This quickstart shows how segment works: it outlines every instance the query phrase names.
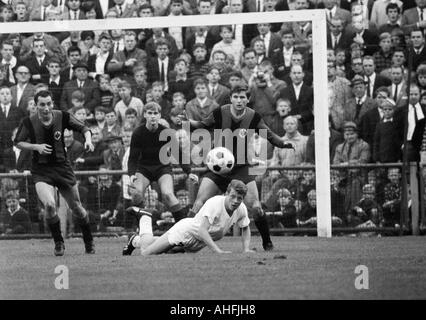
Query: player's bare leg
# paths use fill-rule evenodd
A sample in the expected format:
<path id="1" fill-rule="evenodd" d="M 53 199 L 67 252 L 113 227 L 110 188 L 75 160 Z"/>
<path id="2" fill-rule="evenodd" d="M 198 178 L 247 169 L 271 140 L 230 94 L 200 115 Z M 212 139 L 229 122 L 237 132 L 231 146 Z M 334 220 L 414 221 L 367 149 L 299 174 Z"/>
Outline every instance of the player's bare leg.
<path id="1" fill-rule="evenodd" d="M 76 183 L 73 187 L 69 188 L 60 188 L 59 191 L 60 193 L 66 201 L 73 214 L 76 218 L 79 225 L 82 231 L 83 240 L 85 245 L 85 249 L 86 253 L 90 254 L 94 254 L 95 252 L 94 244 L 89 222 L 89 216 L 86 210 L 82 206 L 78 190 L 78 186 Z"/>
<path id="2" fill-rule="evenodd" d="M 35 185 L 36 192 L 40 201 L 43 205 L 45 212 L 45 216 L 46 222 L 51 232 L 55 245 L 54 254 L 57 256 L 63 256 L 65 248 L 64 244 L 64 240 L 61 233 L 60 225 L 60 221 L 58 216 L 56 212 L 56 204 L 55 195 L 56 191 L 55 187 L 43 182 L 37 182 Z"/>
<path id="3" fill-rule="evenodd" d="M 201 182 L 197 195 L 197 196 L 192 208 L 189 213 L 189 217 L 191 217 L 195 216 L 207 200 L 216 195 L 221 194 L 221 192 L 219 188 L 210 178 L 206 177 L 204 177 Z"/>
<path id="4" fill-rule="evenodd" d="M 182 219 L 187 217 L 179 201 L 176 197 L 174 193 L 174 185 L 172 176 L 169 174 L 164 174 L 158 179 L 158 183 L 160 188 L 163 202 L 167 205 L 174 218 L 175 222 L 177 222 Z"/>
<path id="5" fill-rule="evenodd" d="M 252 181 L 247 184 L 248 191 L 244 200 L 248 210 L 252 215 L 256 226 L 262 238 L 262 245 L 264 250 L 268 251 L 273 249 L 273 245 L 270 236 L 269 228 L 266 216 L 261 206 L 259 199 L 257 186 L 256 181 Z"/>
<path id="6" fill-rule="evenodd" d="M 144 195 L 146 188 L 150 185 L 151 181 L 142 174 L 138 172 L 135 175 L 136 179 L 133 183 L 129 185 L 129 192 L 131 196 L 131 200 L 132 206 L 126 209 L 126 213 L 135 216 L 139 219 L 140 217 L 139 212 L 144 205 Z"/>

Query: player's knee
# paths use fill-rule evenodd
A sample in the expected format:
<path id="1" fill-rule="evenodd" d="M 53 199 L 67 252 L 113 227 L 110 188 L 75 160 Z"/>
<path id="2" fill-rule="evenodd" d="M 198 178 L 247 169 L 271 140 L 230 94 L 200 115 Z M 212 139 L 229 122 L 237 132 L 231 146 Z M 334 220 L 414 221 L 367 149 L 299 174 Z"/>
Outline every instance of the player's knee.
<path id="1" fill-rule="evenodd" d="M 143 202 L 143 198 L 142 193 L 136 192 L 131 195 L 131 201 L 132 205 L 137 206 L 142 206 Z"/>
<path id="2" fill-rule="evenodd" d="M 192 208 L 191 211 L 195 213 L 198 213 L 199 209 L 200 210 L 204 203 L 205 202 L 199 199 L 197 199 L 194 203 Z"/>
<path id="3" fill-rule="evenodd" d="M 172 202 L 173 198 L 175 198 L 174 194 L 172 192 L 166 191 L 168 192 L 162 192 L 162 198 L 165 203 L 168 204 L 171 202 Z"/>
<path id="4" fill-rule="evenodd" d="M 47 202 L 49 203 L 45 203 L 45 210 L 46 218 L 51 218 L 55 216 L 56 214 L 56 206 L 54 202 Z"/>
<path id="5" fill-rule="evenodd" d="M 81 219 L 86 217 L 87 216 L 87 212 L 85 210 L 80 203 L 78 206 L 77 204 L 74 208 L 70 208 L 72 209 L 72 212 L 75 218 Z"/>
<path id="6" fill-rule="evenodd" d="M 264 213 L 261 207 L 256 207 L 258 206 L 254 207 L 251 210 L 254 221 L 255 220 L 261 219 L 264 215 Z"/>

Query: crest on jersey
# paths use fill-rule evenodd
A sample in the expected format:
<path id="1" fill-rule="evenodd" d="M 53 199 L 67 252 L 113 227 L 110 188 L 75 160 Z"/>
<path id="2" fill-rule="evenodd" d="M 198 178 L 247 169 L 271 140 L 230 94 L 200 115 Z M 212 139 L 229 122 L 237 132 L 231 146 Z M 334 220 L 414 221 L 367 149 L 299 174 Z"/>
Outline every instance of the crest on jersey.
<path id="1" fill-rule="evenodd" d="M 245 138 L 247 135 L 247 129 L 243 129 L 245 128 L 239 130 L 239 135 L 241 138 Z"/>
<path id="2" fill-rule="evenodd" d="M 61 139 L 61 132 L 60 131 L 56 131 L 54 134 L 54 139 L 58 141 Z"/>

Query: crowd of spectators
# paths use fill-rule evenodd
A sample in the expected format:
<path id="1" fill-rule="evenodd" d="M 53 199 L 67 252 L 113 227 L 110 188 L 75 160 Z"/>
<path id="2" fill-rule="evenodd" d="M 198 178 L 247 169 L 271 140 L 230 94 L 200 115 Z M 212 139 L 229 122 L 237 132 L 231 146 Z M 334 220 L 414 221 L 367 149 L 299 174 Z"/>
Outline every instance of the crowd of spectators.
<path id="1" fill-rule="evenodd" d="M 23 117 L 35 113 L 34 94 L 45 87 L 53 92 L 56 109 L 68 111 L 91 128 L 95 149 L 92 153 L 83 152 L 83 136 L 69 131 L 64 136 L 68 157 L 76 170 L 126 170 L 131 133 L 143 120 L 143 109 L 146 102 L 154 101 L 161 105 L 162 125 L 179 130 L 182 116 L 202 121 L 213 109 L 230 102 L 230 87 L 240 84 L 248 85 L 250 95 L 250 107 L 257 111 L 272 130 L 294 145 L 294 149 L 278 149 L 268 145 L 268 165 L 284 167 L 315 164 L 312 34 L 311 21 L 234 25 L 230 16 L 229 25 L 122 30 L 55 32 L 40 32 L 21 34 L 0 34 L 0 172 L 21 172 L 30 168 L 32 155 L 13 146 L 14 131 Z M 426 97 L 426 53 L 424 28 L 426 24 L 426 1 L 372 0 L 319 0 L 67 0 L 1 0 L 0 5 L 0 22 L 135 18 L 140 19 L 156 16 L 207 15 L 324 8 L 327 16 L 327 59 L 328 75 L 330 159 L 333 164 L 389 163 L 401 161 L 404 140 L 410 161 L 420 161 L 421 152 L 426 150 L 425 127 Z M 350 169 L 331 173 L 333 224 L 350 226 L 393 225 L 399 224 L 400 169 L 372 170 Z M 257 178 L 262 202 L 271 216 L 278 212 L 280 227 L 315 226 L 316 198 L 314 169 L 303 170 L 272 170 Z M 134 222 L 125 217 L 122 210 L 129 202 L 127 176 L 80 176 L 79 186 L 83 202 L 92 214 L 95 230 L 110 226 L 134 227 Z M 25 191 L 21 183 L 13 188 L 8 181 L 2 188 L 0 232 L 28 232 L 28 216 L 37 222 L 39 209 L 36 200 L 26 204 L 29 213 L 19 205 L 20 192 L 34 193 L 32 185 Z M 170 215 L 162 205 L 154 185 L 147 195 L 147 204 L 158 211 L 157 226 L 170 224 Z M 180 201 L 188 207 L 191 203 L 186 175 L 175 175 L 175 189 Z M 191 143 L 191 153 L 197 154 L 197 146 L 181 131 L 179 137 L 181 143 Z M 255 152 L 261 138 L 256 138 L 252 145 Z"/>

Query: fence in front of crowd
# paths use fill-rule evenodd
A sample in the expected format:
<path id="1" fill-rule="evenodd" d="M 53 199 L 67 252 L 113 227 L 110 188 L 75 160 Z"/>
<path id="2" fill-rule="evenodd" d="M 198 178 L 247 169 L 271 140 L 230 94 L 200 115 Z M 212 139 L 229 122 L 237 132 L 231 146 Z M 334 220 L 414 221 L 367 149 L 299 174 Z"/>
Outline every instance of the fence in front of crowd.
<path id="1" fill-rule="evenodd" d="M 332 165 L 330 169 L 332 230 L 334 235 L 348 234 L 375 235 L 385 235 L 420 234 L 426 225 L 425 206 L 425 164 L 410 163 L 407 172 L 407 189 L 401 183 L 401 163 L 386 164 L 338 165 Z M 260 198 L 264 211 L 267 215 L 272 235 L 316 235 L 317 231 L 314 219 L 307 223 L 312 212 L 316 212 L 315 203 L 315 190 L 326 182 L 315 182 L 315 165 L 301 165 L 290 167 L 265 167 L 265 173 L 256 178 Z M 134 218 L 126 215 L 124 211 L 130 204 L 130 199 L 123 198 L 122 176 L 127 172 L 114 170 L 115 171 L 76 171 L 82 202 L 89 212 L 93 231 L 98 235 L 126 234 L 135 230 L 138 225 Z M 29 212 L 31 222 L 31 230 L 17 234 L 3 234 L 0 238 L 26 238 L 47 236 L 48 232 L 29 172 L 1 174 L 1 203 L 2 211 L 6 210 L 4 198 L 8 192 L 18 192 L 20 205 Z M 173 222 L 171 215 L 161 202 L 161 193 L 155 184 L 148 188 L 145 194 L 145 207 L 154 211 L 154 230 L 158 233 L 164 232 Z M 199 185 L 190 181 L 180 168 L 175 168 L 173 172 L 175 193 L 182 206 L 189 210 L 195 200 Z M 57 196 L 58 213 L 61 218 L 63 232 L 70 236 L 80 233 L 73 223 L 72 215 L 59 195 Z M 194 168 L 194 172 L 201 175 L 205 168 Z M 406 203 L 401 202 L 403 192 L 406 192 Z M 388 180 L 392 174 L 393 184 Z M 395 201 L 389 206 L 392 196 Z M 253 232 L 258 232 L 254 226 Z M 233 233 L 238 234 L 236 228 Z M 365 211 L 360 213 L 359 208 Z"/>

